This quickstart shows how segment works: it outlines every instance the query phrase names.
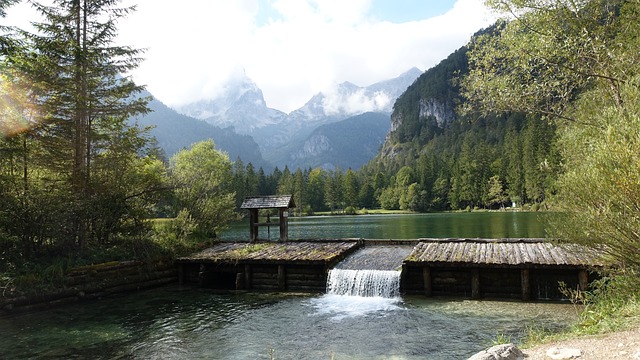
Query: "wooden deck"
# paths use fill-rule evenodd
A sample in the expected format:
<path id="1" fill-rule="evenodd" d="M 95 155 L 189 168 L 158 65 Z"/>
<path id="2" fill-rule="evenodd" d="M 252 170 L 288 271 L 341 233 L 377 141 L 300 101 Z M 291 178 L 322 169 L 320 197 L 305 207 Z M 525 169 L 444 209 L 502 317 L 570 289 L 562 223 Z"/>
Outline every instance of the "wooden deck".
<path id="1" fill-rule="evenodd" d="M 298 264 L 332 264 L 360 246 L 359 241 L 304 242 L 261 242 L 257 243 L 223 242 L 216 244 L 212 247 L 190 256 L 177 259 L 177 263 L 189 263 L 193 262 L 202 263 L 275 263 Z"/>
<path id="2" fill-rule="evenodd" d="M 406 294 L 423 294 L 427 296 L 450 295 L 474 298 L 520 298 L 525 300 L 538 299 L 559 299 L 567 297 L 560 289 L 560 282 L 568 289 L 586 289 L 590 281 L 597 277 L 597 270 L 603 267 L 596 252 L 577 245 L 557 245 L 542 239 L 421 239 L 403 265 L 403 289 Z"/>
<path id="3" fill-rule="evenodd" d="M 203 286 L 223 289 L 285 291 L 308 291 L 321 292 L 325 290 L 328 270 L 362 245 L 362 240 L 353 240 L 302 241 L 290 242 L 260 242 L 256 243 L 240 242 L 220 242 L 209 248 L 187 257 L 183 257 L 175 260 L 179 267 L 179 283 L 197 283 Z"/>
<path id="4" fill-rule="evenodd" d="M 524 239 L 421 239 L 405 262 L 409 264 L 419 264 L 467 266 L 516 267 L 551 267 L 555 268 L 596 267 L 603 266 L 594 252 L 578 245 L 556 245 L 543 239 L 528 238 Z"/>
<path id="5" fill-rule="evenodd" d="M 251 243 L 247 242 L 221 242 L 198 253 L 177 259 L 180 283 L 188 283 L 221 289 L 283 291 L 302 291 L 325 292 L 328 271 L 349 255 L 362 246 L 384 246 L 414 245 L 411 254 L 402 262 L 401 291 L 406 294 L 422 294 L 428 296 L 460 296 L 470 298 L 518 298 L 526 300 L 545 299 L 559 299 L 565 297 L 559 289 L 559 283 L 564 283 L 568 289 L 587 289 L 589 282 L 598 277 L 598 271 L 603 265 L 593 251 L 577 246 L 559 246 L 541 239 L 455 239 L 380 240 L 349 239 Z"/>

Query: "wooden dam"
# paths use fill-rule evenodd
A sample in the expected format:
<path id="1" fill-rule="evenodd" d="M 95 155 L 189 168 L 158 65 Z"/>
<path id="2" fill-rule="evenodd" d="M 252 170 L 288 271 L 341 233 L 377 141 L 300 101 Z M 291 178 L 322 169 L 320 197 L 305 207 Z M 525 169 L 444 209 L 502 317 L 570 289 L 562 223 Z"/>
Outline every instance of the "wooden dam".
<path id="1" fill-rule="evenodd" d="M 427 296 L 449 296 L 469 298 L 507 298 L 528 300 L 559 299 L 564 297 L 559 288 L 560 282 L 570 289 L 585 289 L 601 267 L 596 255 L 584 248 L 577 246 L 559 246 L 541 239 L 456 239 L 383 240 L 344 239 L 307 241 L 263 242 L 221 242 L 208 249 L 190 256 L 177 259 L 180 284 L 192 284 L 219 289 L 235 290 L 324 292 L 329 271 L 349 255 L 364 247 L 405 246 L 410 248 L 410 255 L 401 263 L 401 292 L 405 294 L 419 294 Z"/>
<path id="2" fill-rule="evenodd" d="M 380 251 L 366 253 L 359 261 L 366 263 L 371 254 L 396 253 L 393 264 L 400 273 L 400 292 L 404 294 L 421 294 L 427 296 L 451 296 L 471 298 L 510 298 L 526 300 L 561 299 L 565 296 L 560 289 L 560 283 L 567 289 L 585 290 L 603 265 L 593 251 L 576 245 L 559 246 L 543 239 L 473 239 L 451 238 L 447 239 L 387 240 L 344 239 L 291 241 L 288 237 L 288 211 L 295 206 L 291 195 L 276 196 L 247 197 L 240 208 L 249 210 L 249 241 L 219 242 L 212 247 L 190 256 L 177 259 L 179 283 L 228 290 L 325 292 L 329 271 L 350 255 L 364 247 L 381 247 Z M 259 240 L 259 228 L 277 226 L 279 230 L 279 242 Z M 278 211 L 278 222 L 259 221 L 260 210 Z M 369 270 L 382 270 L 384 261 L 372 259 Z M 397 254 L 402 254 L 403 259 L 398 262 Z"/>

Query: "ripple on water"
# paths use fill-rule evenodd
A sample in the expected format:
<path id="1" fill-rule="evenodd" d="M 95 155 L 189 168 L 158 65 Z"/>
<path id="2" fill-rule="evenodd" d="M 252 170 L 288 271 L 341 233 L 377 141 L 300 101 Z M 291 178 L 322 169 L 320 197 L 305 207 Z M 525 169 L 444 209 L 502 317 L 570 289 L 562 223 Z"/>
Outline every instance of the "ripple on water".
<path id="1" fill-rule="evenodd" d="M 501 332 L 518 338 L 528 326 L 560 327 L 575 318 L 575 309 L 571 305 L 428 299 L 423 297 L 365 298 L 334 295 L 298 296 L 275 294 L 221 294 L 195 289 L 180 291 L 164 288 L 92 303 L 0 319 L 0 355 L 3 359 L 86 358 L 102 359 L 125 358 L 145 359 L 150 358 L 178 359 L 189 358 L 228 359 L 268 359 L 271 350 L 277 359 L 339 359 L 452 359 L 465 358 L 480 350 Z"/>

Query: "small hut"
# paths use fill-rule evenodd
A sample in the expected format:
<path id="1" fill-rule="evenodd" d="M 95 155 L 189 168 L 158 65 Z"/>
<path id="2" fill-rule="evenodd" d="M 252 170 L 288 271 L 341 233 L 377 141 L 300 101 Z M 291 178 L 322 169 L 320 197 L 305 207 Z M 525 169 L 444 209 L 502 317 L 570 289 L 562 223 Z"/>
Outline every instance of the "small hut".
<path id="1" fill-rule="evenodd" d="M 288 223 L 289 209 L 295 207 L 292 195 L 273 195 L 271 196 L 245 197 L 240 209 L 248 209 L 250 216 L 249 224 L 250 228 L 250 240 L 253 242 L 258 241 L 259 227 L 264 226 L 269 227 L 275 225 L 268 217 L 266 222 L 259 222 L 259 209 L 278 209 L 279 241 L 288 241 Z"/>

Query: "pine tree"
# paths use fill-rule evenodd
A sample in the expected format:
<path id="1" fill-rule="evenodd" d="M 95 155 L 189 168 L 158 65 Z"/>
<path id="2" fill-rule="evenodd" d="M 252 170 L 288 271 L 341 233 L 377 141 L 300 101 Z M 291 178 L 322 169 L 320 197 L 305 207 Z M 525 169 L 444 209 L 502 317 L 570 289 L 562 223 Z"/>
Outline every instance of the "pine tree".
<path id="1" fill-rule="evenodd" d="M 38 140 L 44 152 L 38 158 L 48 173 L 48 186 L 55 186 L 65 198 L 67 218 L 57 225 L 68 232 L 63 237 L 83 248 L 89 240 L 98 238 L 98 228 L 112 231 L 118 226 L 101 222 L 105 211 L 99 209 L 117 207 L 119 216 L 134 216 L 130 211 L 132 203 L 153 192 L 148 190 L 159 188 L 158 184 L 146 183 L 152 188 L 140 189 L 134 184 L 126 190 L 110 178 L 114 173 L 124 179 L 127 171 L 138 171 L 136 162 L 149 141 L 145 132 L 128 125 L 128 118 L 147 112 L 146 99 L 135 96 L 143 89 L 124 75 L 139 64 L 141 51 L 128 47 L 114 45 L 117 29 L 117 20 L 128 14 L 133 8 L 119 8 L 117 0 L 55 0 L 51 6 L 33 3 L 44 22 L 34 23 L 35 33 L 20 32 L 23 46 L 7 55 L 5 66 L 20 76 L 13 77 L 29 85 L 23 88 L 31 106 L 35 110 L 29 135 Z M 127 157 L 132 161 L 121 161 Z M 119 223 L 122 218 L 112 221 Z M 156 173 L 153 178 L 160 179 Z"/>

